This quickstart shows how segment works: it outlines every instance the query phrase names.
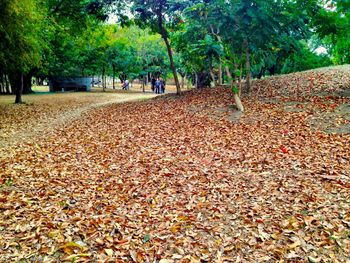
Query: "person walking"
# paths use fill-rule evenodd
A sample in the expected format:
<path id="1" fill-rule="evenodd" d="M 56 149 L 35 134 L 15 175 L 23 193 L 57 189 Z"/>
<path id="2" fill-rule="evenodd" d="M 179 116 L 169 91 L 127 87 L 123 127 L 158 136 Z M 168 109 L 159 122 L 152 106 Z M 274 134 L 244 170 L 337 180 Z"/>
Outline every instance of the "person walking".
<path id="1" fill-rule="evenodd" d="M 123 83 L 122 89 L 125 90 L 129 90 L 129 81 L 126 79 Z"/>
<path id="2" fill-rule="evenodd" d="M 155 87 L 156 79 L 153 77 L 151 80 L 151 87 L 153 93 L 155 91 Z"/>
<path id="3" fill-rule="evenodd" d="M 155 86 L 156 94 L 160 94 L 161 90 L 161 83 L 158 77 L 155 83 Z"/>
<path id="4" fill-rule="evenodd" d="M 165 81 L 163 78 L 161 81 L 161 93 L 165 93 Z"/>

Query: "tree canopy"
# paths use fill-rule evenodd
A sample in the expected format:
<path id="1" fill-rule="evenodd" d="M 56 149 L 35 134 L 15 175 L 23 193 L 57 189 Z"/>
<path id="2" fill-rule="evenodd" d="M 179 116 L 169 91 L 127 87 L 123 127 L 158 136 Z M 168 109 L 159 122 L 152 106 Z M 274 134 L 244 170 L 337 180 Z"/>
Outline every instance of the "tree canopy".
<path id="1" fill-rule="evenodd" d="M 166 78 L 168 71 L 172 72 L 178 94 L 181 92 L 177 74 L 188 77 L 199 87 L 229 83 L 240 93 L 242 86 L 241 79 L 246 78 L 245 87 L 249 93 L 251 79 L 270 75 L 296 71 L 334 64 L 350 63 L 349 21 L 349 1 L 343 0 L 326 2 L 319 0 L 308 1 L 302 0 L 293 1 L 279 0 L 191 0 L 187 1 L 179 0 L 91 0 L 81 1 L 49 0 L 16 0 L 12 1 L 0 0 L 0 84 L 1 92 L 31 92 L 31 77 L 36 76 L 47 78 L 67 76 L 84 76 L 105 75 L 122 78 L 141 78 L 150 74 L 163 74 Z M 320 47 L 327 51 L 324 55 L 316 52 Z M 110 16 L 116 18 L 114 23 L 107 22 Z"/>

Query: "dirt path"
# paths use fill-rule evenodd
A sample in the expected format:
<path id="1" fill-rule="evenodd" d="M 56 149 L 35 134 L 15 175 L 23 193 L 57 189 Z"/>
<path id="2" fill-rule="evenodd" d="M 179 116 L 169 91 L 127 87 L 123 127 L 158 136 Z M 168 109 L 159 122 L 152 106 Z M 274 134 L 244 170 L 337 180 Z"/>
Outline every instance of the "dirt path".
<path id="1" fill-rule="evenodd" d="M 116 94 L 101 94 L 100 93 L 87 95 L 80 93 L 74 93 L 66 95 L 64 94 L 36 95 L 27 98 L 28 104 L 24 105 L 3 105 L 7 98 L 0 98 L 1 113 L 0 118 L 1 122 L 0 131 L 0 152 L 10 147 L 15 147 L 23 142 L 29 142 L 34 141 L 55 131 L 57 127 L 65 126 L 67 124 L 80 117 L 85 112 L 112 104 L 149 99 L 155 97 L 155 94 L 130 93 Z M 10 122 L 8 119 L 14 116 L 22 117 L 21 119 L 15 118 Z"/>

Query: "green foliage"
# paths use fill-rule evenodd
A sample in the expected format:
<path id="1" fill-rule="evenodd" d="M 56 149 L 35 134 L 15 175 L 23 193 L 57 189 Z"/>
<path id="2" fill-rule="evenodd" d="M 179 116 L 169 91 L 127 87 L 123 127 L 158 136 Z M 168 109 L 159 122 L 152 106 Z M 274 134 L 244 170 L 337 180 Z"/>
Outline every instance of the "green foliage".
<path id="1" fill-rule="evenodd" d="M 234 75 L 235 77 L 239 77 L 241 75 L 241 71 L 238 69 L 234 71 Z"/>
<path id="2" fill-rule="evenodd" d="M 333 56 L 333 61 L 337 64 L 341 64 L 350 63 L 350 34 L 349 30 L 350 26 L 350 2 L 347 0 L 339 0 L 335 1 L 328 1 L 326 6 L 319 9 L 313 20 L 313 25 L 315 28 L 317 33 L 323 40 L 326 46 L 328 46 L 328 52 Z"/>
<path id="3" fill-rule="evenodd" d="M 220 0 L 213 1 L 188 1 L 192 3 L 185 9 L 182 21 L 178 26 L 176 32 L 172 34 L 172 40 L 186 65 L 187 71 L 202 71 L 217 67 L 220 63 L 229 68 L 235 77 L 239 77 L 242 73 L 236 70 L 247 61 L 246 53 L 248 52 L 250 61 L 253 65 L 252 70 L 255 75 L 264 74 L 266 70 L 273 68 L 281 68 L 281 64 L 297 49 L 299 40 L 303 39 L 309 36 L 307 25 L 309 21 L 308 11 L 313 5 L 305 1 L 290 1 L 258 0 L 250 1 L 232 0 L 228 1 Z M 300 10 L 299 6 L 304 6 L 304 10 Z M 278 70 L 273 70 L 276 74 Z"/>
<path id="4" fill-rule="evenodd" d="M 332 65 L 332 62 L 328 56 L 324 54 L 323 55 L 319 55 L 311 51 L 310 50 L 306 44 L 307 43 L 303 43 L 301 48 L 298 52 L 294 53 L 287 58 L 281 70 L 281 73 L 284 74 L 294 72 L 302 71 Z"/>
<path id="5" fill-rule="evenodd" d="M 10 1 L 0 0 L 0 67 L 4 71 L 10 73 L 18 70 L 24 73 L 29 71 L 34 66 L 38 66 L 40 63 L 40 53 L 43 46 L 42 29 L 43 24 L 42 21 L 43 17 L 37 0 L 16 0 Z"/>
<path id="6" fill-rule="evenodd" d="M 8 74 L 15 71 L 30 72 L 43 76 L 79 76 L 107 74 L 125 75 L 131 78 L 142 77 L 149 73 L 167 76 L 171 65 L 175 65 L 182 76 L 198 73 L 204 76 L 217 71 L 219 67 L 228 67 L 233 77 L 237 78 L 250 72 L 258 78 L 266 74 L 285 73 L 329 65 L 333 62 L 338 64 L 350 63 L 350 5 L 348 0 L 328 1 L 326 6 L 320 0 L 244 0 L 146 0 L 95 0 L 73 1 L 41 0 L 16 0 L 10 1 L 0 0 L 0 74 Z M 108 25 L 102 21 L 111 13 L 117 14 L 118 25 Z M 321 45 L 327 47 L 331 60 L 325 55 L 318 55 L 312 51 Z M 310 48 L 305 43 L 314 32 L 318 33 L 313 36 L 315 47 Z M 170 58 L 171 46 L 175 47 L 177 52 Z M 172 71 L 176 76 L 176 71 L 172 66 Z M 128 24 L 128 28 L 120 27 Z"/>
<path id="7" fill-rule="evenodd" d="M 70 30 L 61 32 L 60 28 L 56 29 L 56 35 L 51 44 L 52 48 L 46 58 L 46 71 L 43 71 L 49 76 L 83 76 L 100 75 L 103 71 L 107 75 L 113 76 L 112 74 L 127 76 L 132 79 L 136 78 L 140 75 L 144 75 L 148 72 L 163 71 L 166 67 L 164 64 L 167 56 L 164 45 L 159 36 L 151 34 L 134 26 L 123 28 L 119 26 L 102 23 L 90 18 L 85 21 L 86 27 L 85 31 L 78 32 L 78 34 L 73 34 Z"/>
<path id="8" fill-rule="evenodd" d="M 238 94 L 239 92 L 239 90 L 237 86 L 232 86 L 231 91 L 233 94 Z"/>

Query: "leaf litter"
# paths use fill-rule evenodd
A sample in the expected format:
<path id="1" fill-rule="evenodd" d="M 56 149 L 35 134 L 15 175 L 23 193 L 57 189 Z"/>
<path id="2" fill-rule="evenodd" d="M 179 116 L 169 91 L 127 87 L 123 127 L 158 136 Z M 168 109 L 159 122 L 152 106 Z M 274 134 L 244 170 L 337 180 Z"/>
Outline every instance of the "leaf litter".
<path id="1" fill-rule="evenodd" d="M 327 88 L 317 86 L 302 94 L 291 90 L 294 86 L 281 87 L 280 83 L 289 83 L 300 77 L 299 83 L 308 83 L 310 74 L 318 74 L 318 70 L 307 73 L 301 73 L 263 80 L 269 91 L 256 87 L 254 96 L 242 98 L 247 112 L 234 122 L 228 120 L 233 101 L 229 89 L 221 88 L 190 91 L 182 96 L 169 96 L 148 101 L 113 105 L 87 112 L 64 127 L 58 127 L 54 134 L 35 142 L 25 142 L 15 147 L 9 147 L 1 152 L 0 227 L 0 261 L 5 262 L 17 261 L 70 262 L 259 262 L 270 261 L 305 262 L 346 262 L 350 253 L 350 134 L 327 133 L 309 123 L 311 118 L 335 110 L 327 103 L 327 96 L 317 96 L 313 92 L 330 92 Z M 303 111 L 285 111 L 285 102 L 297 101 Z M 332 103 L 349 104 L 349 97 L 332 96 Z M 219 116 L 216 108 L 229 108 Z M 288 89 L 288 96 L 279 97 L 284 91 L 280 89 Z M 338 75 L 337 71 L 325 74 Z M 339 84 L 331 92 L 337 92 Z M 346 122 L 340 117 L 339 122 Z"/>

